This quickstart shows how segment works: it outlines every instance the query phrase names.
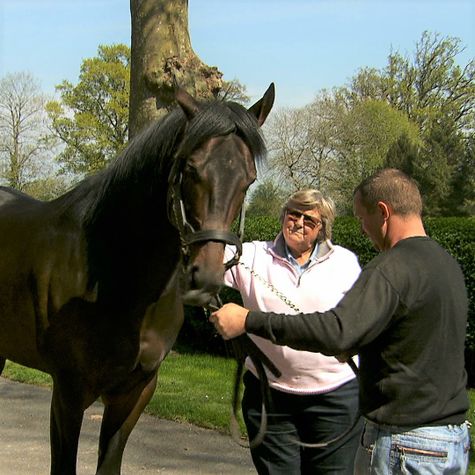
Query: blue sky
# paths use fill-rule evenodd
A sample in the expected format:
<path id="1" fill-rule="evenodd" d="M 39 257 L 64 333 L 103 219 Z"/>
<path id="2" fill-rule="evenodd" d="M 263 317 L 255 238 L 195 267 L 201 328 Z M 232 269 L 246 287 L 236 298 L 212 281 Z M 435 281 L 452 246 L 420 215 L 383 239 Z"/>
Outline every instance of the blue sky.
<path id="1" fill-rule="evenodd" d="M 424 30 L 460 38 L 466 50 L 459 58 L 459 63 L 465 64 L 475 56 L 475 0 L 189 0 L 189 29 L 194 50 L 206 64 L 219 67 L 227 80 L 237 78 L 247 86 L 249 95 L 254 99 L 259 98 L 271 81 L 276 83 L 277 106 L 300 106 L 311 101 L 320 89 L 343 85 L 363 66 L 383 68 L 391 49 L 411 56 Z M 0 0 L 0 78 L 8 73 L 27 71 L 39 80 L 43 91 L 50 93 L 64 78 L 76 83 L 82 59 L 96 56 L 99 44 L 125 43 L 130 45 L 130 19 L 129 0 Z"/>

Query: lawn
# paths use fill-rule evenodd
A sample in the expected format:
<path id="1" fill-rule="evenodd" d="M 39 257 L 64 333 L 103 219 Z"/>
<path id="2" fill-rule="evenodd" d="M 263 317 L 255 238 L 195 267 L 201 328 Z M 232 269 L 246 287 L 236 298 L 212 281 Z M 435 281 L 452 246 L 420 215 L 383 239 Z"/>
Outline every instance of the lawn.
<path id="1" fill-rule="evenodd" d="M 470 407 L 468 417 L 469 422 L 471 423 L 471 430 L 470 428 L 471 433 L 472 445 L 473 447 L 473 442 L 475 442 L 475 390 L 471 389 L 470 391 L 469 389 Z M 475 458 L 473 455 L 473 450 L 472 450 L 470 463 L 468 475 L 475 475 Z"/>

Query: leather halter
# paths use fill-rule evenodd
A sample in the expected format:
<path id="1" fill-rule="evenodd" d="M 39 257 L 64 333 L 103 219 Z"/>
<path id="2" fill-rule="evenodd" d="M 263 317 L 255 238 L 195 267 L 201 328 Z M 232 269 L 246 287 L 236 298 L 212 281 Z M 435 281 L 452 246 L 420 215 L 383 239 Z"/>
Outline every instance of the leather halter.
<path id="1" fill-rule="evenodd" d="M 242 253 L 242 234 L 244 222 L 244 206 L 241 207 L 239 222 L 239 235 L 227 230 L 211 229 L 205 229 L 195 230 L 188 220 L 186 214 L 185 206 L 182 194 L 182 184 L 183 174 L 181 165 L 185 161 L 176 156 L 174 163 L 170 171 L 168 182 L 168 216 L 172 225 L 178 230 L 182 255 L 186 264 L 190 256 L 190 245 L 196 243 L 201 242 L 214 241 L 234 245 L 236 249 L 234 256 L 224 264 L 226 270 L 237 264 Z"/>

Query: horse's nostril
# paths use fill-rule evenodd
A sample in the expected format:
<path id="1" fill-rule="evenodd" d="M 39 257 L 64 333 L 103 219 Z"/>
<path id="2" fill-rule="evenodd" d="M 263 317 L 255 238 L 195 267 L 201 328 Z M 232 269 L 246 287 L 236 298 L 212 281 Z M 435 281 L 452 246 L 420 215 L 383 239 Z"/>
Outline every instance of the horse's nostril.
<path id="1" fill-rule="evenodd" d="M 222 280 L 218 279 L 217 275 L 213 272 L 209 272 L 206 266 L 201 266 L 196 264 L 194 265 L 190 265 L 188 269 L 188 290 L 199 290 L 206 293 L 215 294 L 219 291 L 222 285 Z"/>
<path id="2" fill-rule="evenodd" d="M 199 276 L 199 267 L 200 266 L 194 265 L 189 269 L 190 283 L 191 288 L 196 288 L 198 285 L 197 280 Z"/>

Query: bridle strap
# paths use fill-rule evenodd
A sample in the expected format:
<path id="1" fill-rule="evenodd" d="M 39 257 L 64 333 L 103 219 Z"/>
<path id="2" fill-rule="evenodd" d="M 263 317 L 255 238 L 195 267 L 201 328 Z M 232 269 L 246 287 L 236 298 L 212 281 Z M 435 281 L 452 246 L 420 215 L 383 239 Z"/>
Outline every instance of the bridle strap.
<path id="1" fill-rule="evenodd" d="M 189 246 L 195 243 L 213 241 L 233 245 L 237 248 L 234 255 L 229 261 L 225 263 L 225 268 L 228 269 L 235 265 L 239 260 L 242 253 L 242 245 L 241 240 L 244 228 L 244 206 L 242 206 L 239 218 L 239 236 L 230 231 L 215 229 L 214 230 L 208 229 L 195 230 L 188 220 L 182 195 L 181 185 L 183 176 L 180 167 L 181 161 L 176 157 L 168 178 L 169 187 L 168 192 L 168 211 L 169 219 L 172 224 L 178 231 L 181 244 L 181 252 L 186 262 L 189 255 Z"/>
<path id="2" fill-rule="evenodd" d="M 235 245 L 236 249 L 232 258 L 224 264 L 226 269 L 226 270 L 237 264 L 242 254 L 242 245 L 241 241 L 237 235 L 231 232 L 223 230 L 197 230 L 183 235 L 183 245 L 184 247 L 183 252 L 186 256 L 186 250 L 189 245 L 200 242 L 211 242 L 209 241 L 221 242 L 225 244 Z"/>
<path id="3" fill-rule="evenodd" d="M 184 240 L 187 245 L 203 241 L 212 241 L 223 242 L 229 244 L 235 245 L 237 249 L 240 254 L 242 253 L 242 245 L 241 241 L 237 235 L 231 232 L 223 230 L 200 230 L 189 233 L 184 236 Z"/>

